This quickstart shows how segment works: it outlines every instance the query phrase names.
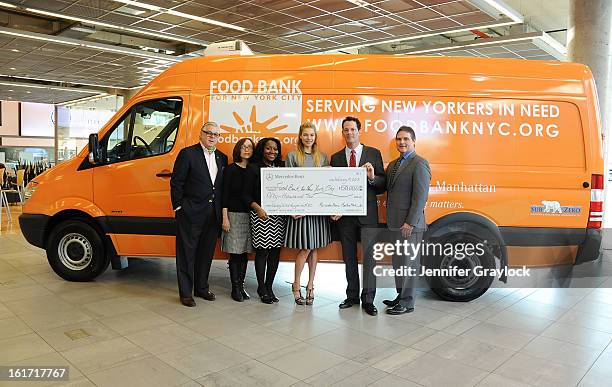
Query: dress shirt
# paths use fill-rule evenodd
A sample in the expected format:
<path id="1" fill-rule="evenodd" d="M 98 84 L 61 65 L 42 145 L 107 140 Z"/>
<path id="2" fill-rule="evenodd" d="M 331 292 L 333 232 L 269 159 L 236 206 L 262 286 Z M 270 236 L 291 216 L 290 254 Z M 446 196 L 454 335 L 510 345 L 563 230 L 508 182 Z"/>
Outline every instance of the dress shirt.
<path id="1" fill-rule="evenodd" d="M 209 149 L 206 148 L 200 143 L 202 147 L 206 161 L 206 162 L 211 179 L 213 185 L 214 185 L 218 169 L 216 161 L 215 151 L 213 149 L 212 153 Z"/>
<path id="2" fill-rule="evenodd" d="M 361 158 L 361 155 L 363 150 L 363 146 L 364 145 L 360 144 L 353 150 L 355 150 L 356 164 L 357 167 L 359 167 L 359 163 Z M 350 165 L 350 157 L 352 149 L 348 148 L 350 147 L 345 147 L 345 153 L 347 162 L 347 166 Z"/>

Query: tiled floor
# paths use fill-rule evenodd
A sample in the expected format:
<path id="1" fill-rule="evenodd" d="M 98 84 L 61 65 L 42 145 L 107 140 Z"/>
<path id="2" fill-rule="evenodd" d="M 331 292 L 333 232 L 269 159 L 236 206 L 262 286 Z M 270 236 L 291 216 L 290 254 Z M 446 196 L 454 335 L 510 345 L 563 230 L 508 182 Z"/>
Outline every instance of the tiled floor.
<path id="1" fill-rule="evenodd" d="M 276 284 L 279 305 L 263 305 L 256 298 L 240 304 L 230 300 L 226 264 L 216 260 L 211 273 L 212 290 L 218 295 L 215 303 L 197 299 L 197 308 L 185 308 L 177 302 L 174 262 L 170 260 L 131 260 L 129 269 L 119 272 L 109 270 L 92 283 L 69 283 L 59 278 L 50 270 L 43 251 L 28 245 L 21 235 L 15 222 L 9 225 L 5 221 L 0 232 L 0 365 L 65 365 L 70 367 L 70 385 L 133 386 L 285 386 L 364 385 L 385 386 L 612 386 L 612 278 L 602 276 L 599 288 L 549 289 L 491 289 L 484 296 L 470 303 L 449 303 L 438 300 L 427 290 L 420 290 L 416 312 L 394 318 L 381 313 L 376 318 L 365 315 L 358 307 L 339 311 L 337 304 L 343 299 L 344 267 L 338 264 L 324 264 L 318 270 L 315 306 L 295 306 L 288 282 L 292 277 L 293 264 L 281 264 Z M 392 289 L 381 289 L 376 297 L 379 310 L 383 310 L 382 299 L 394 296 Z M 247 288 L 254 294 L 255 278 L 250 266 Z M 601 262 L 606 268 L 612 267 L 611 253 Z"/>

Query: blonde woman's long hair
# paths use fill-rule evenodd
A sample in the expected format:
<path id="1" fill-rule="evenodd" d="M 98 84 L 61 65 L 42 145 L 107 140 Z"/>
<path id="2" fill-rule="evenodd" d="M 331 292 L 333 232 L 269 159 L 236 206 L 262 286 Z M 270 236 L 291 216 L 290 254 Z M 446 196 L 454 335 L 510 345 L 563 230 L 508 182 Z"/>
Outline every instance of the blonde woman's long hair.
<path id="1" fill-rule="evenodd" d="M 310 128 L 314 130 L 315 136 L 315 140 L 312 146 L 311 153 L 313 157 L 314 165 L 318 167 L 322 165 L 323 158 L 321 153 L 318 147 L 317 140 L 317 129 L 313 122 L 306 121 L 300 125 L 299 130 L 297 144 L 296 159 L 297 165 L 301 167 L 305 164 L 306 154 L 304 150 L 304 146 L 301 139 L 301 134 L 302 136 L 304 130 Z"/>

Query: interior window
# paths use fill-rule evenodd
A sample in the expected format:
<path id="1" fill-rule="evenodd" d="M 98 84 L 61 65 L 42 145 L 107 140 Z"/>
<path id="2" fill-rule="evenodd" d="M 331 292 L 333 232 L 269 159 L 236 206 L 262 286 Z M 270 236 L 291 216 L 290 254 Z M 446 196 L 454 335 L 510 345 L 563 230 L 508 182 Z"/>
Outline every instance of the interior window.
<path id="1" fill-rule="evenodd" d="M 105 137 L 102 142 L 102 148 L 105 153 L 104 157 L 107 163 L 111 163 L 158 155 L 170 151 L 174 144 L 179 125 L 183 101 L 179 98 L 168 98 L 143 102 L 134 106 Z"/>

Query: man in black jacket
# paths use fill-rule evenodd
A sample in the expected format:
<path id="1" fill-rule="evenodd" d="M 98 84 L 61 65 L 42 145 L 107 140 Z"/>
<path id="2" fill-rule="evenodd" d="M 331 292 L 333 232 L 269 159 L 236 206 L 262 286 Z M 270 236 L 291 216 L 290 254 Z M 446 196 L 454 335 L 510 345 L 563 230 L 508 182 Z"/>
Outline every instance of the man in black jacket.
<path id="1" fill-rule="evenodd" d="M 340 236 L 343 257 L 346 267 L 347 289 L 347 298 L 338 306 L 341 310 L 360 303 L 359 294 L 360 289 L 357 256 L 357 245 L 358 239 L 362 239 L 363 252 L 363 289 L 361 293 L 362 308 L 371 316 L 377 315 L 377 310 L 373 303 L 376 291 L 376 279 L 373 273 L 373 268 L 375 263 L 365 240 L 363 231 L 367 228 L 376 228 L 378 224 L 378 217 L 377 196 L 385 191 L 386 180 L 381 153 L 378 149 L 361 144 L 359 138 L 361 124 L 358 118 L 347 116 L 342 123 L 342 134 L 345 141 L 346 147 L 332 155 L 330 165 L 334 167 L 366 167 L 368 176 L 367 191 L 367 216 L 334 216 L 331 220 L 336 220 Z"/>
<path id="2" fill-rule="evenodd" d="M 209 289 L 208 279 L 216 242 L 221 230 L 221 204 L 223 180 L 223 172 L 228 162 L 227 156 L 215 148 L 219 138 L 220 130 L 215 122 L 207 122 L 201 127 L 199 143 L 185 148 L 180 152 L 175 162 L 170 183 L 172 205 L 175 212 L 177 226 L 176 253 L 177 274 L 180 300 L 183 305 L 192 307 L 196 305 L 192 294 L 210 301 L 214 300 L 215 296 Z"/>

